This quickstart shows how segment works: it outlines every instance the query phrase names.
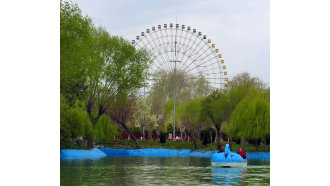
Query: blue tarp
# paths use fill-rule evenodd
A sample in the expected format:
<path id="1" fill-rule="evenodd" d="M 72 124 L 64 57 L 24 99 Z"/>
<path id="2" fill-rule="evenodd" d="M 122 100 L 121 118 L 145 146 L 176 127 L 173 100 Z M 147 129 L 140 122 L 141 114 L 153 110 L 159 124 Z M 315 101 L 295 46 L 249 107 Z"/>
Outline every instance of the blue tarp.
<path id="1" fill-rule="evenodd" d="M 247 158 L 250 159 L 259 159 L 270 160 L 270 152 L 246 152 Z"/>
<path id="2" fill-rule="evenodd" d="M 208 158 L 212 156 L 213 151 L 202 151 L 182 150 L 162 149 L 151 149 L 153 148 L 145 149 L 120 149 L 102 148 L 104 149 L 99 149 L 109 156 L 149 156 L 168 157 L 176 157 L 174 156 L 181 157 L 187 157 L 191 156 L 200 157 L 206 157 Z"/>
<path id="3" fill-rule="evenodd" d="M 69 149 L 62 149 L 60 152 L 60 157 L 63 158 L 88 158 L 103 157 L 107 156 L 106 154 L 97 148 L 95 148 L 91 150 L 87 150 Z"/>
<path id="4" fill-rule="evenodd" d="M 90 158 L 94 157 L 113 156 L 148 156 L 169 157 L 200 157 L 211 158 L 216 151 L 199 151 L 185 150 L 163 149 L 117 149 L 105 148 L 99 149 L 95 148 L 91 150 L 61 149 L 61 158 Z M 263 159 L 270 160 L 270 152 L 263 153 L 265 152 L 247 152 L 247 159 Z"/>

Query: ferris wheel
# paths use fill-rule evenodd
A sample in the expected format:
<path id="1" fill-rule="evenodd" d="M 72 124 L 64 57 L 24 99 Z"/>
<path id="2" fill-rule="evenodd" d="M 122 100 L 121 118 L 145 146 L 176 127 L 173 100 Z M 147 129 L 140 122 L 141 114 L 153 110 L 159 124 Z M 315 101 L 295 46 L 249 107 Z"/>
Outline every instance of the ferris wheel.
<path id="1" fill-rule="evenodd" d="M 146 49 L 151 56 L 152 64 L 149 69 L 150 81 L 154 80 L 152 75 L 156 72 L 163 70 L 170 72 L 180 70 L 185 72 L 196 78 L 204 78 L 212 89 L 221 89 L 227 86 L 227 80 L 228 82 L 226 67 L 222 58 L 222 54 L 215 48 L 215 44 L 211 42 L 211 39 L 207 39 L 207 35 L 202 35 L 202 32 L 197 32 L 196 29 L 192 29 L 188 26 L 170 23 L 171 24 L 158 25 L 158 27 L 153 26 L 151 29 L 146 29 L 146 32 L 141 32 L 141 35 L 136 36 L 136 40 L 132 40 L 132 43 L 137 49 L 142 48 Z"/>

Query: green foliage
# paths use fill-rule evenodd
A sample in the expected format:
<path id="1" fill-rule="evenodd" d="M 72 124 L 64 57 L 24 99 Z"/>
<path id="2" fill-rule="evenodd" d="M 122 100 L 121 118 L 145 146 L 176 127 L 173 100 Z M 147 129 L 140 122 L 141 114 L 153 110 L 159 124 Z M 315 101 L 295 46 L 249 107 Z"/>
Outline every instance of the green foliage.
<path id="1" fill-rule="evenodd" d="M 169 101 L 169 100 L 173 99 L 174 95 L 174 88 L 176 88 L 177 96 L 176 94 L 177 101 L 180 105 L 194 98 L 208 95 L 211 91 L 209 86 L 209 82 L 202 76 L 195 76 L 188 73 L 183 70 L 178 69 L 176 72 L 176 87 L 174 87 L 174 82 L 175 78 L 174 71 L 170 71 L 160 70 L 153 73 L 152 77 L 157 80 L 152 84 L 149 96 L 153 104 L 153 107 L 158 107 L 154 109 L 160 113 L 161 107 L 164 103 Z"/>
<path id="2" fill-rule="evenodd" d="M 132 127 L 129 127 L 129 130 L 133 133 L 142 134 L 142 130 L 141 127 L 134 126 L 130 126 Z"/>
<path id="3" fill-rule="evenodd" d="M 239 103 L 237 107 L 233 113 L 231 123 L 229 129 L 231 135 L 238 138 L 251 139 L 262 139 L 268 137 L 270 134 L 270 111 L 269 102 L 266 97 L 264 92 L 255 89 L 255 90 L 250 92 L 248 96 L 247 96 Z"/>
<path id="4" fill-rule="evenodd" d="M 66 120 L 70 128 L 72 136 L 85 136 L 92 137 L 93 135 L 93 130 L 91 122 L 87 112 L 86 111 L 82 106 L 83 106 L 83 103 L 77 101 L 74 106 L 70 107 L 67 112 L 66 116 Z"/>
<path id="5" fill-rule="evenodd" d="M 92 55 L 92 60 L 89 62 L 87 72 L 89 81 L 87 82 L 88 88 L 88 104 L 87 110 L 90 112 L 93 106 L 98 105 L 99 115 L 102 115 L 110 104 L 118 97 L 124 96 L 124 97 L 129 95 L 141 87 L 144 80 L 147 76 L 145 75 L 149 65 L 149 59 L 147 53 L 143 50 L 137 50 L 126 40 L 121 37 L 112 36 L 103 28 L 99 28 L 93 31 L 95 43 L 93 48 L 94 52 L 94 58 Z"/>
<path id="6" fill-rule="evenodd" d="M 82 15 L 81 11 L 77 5 L 70 3 L 66 2 L 62 3 L 61 1 L 60 12 L 60 68 L 61 72 L 60 77 L 60 89 L 62 94 L 66 97 L 70 104 L 70 105 L 74 104 L 76 99 L 82 99 L 86 96 L 85 94 L 87 77 L 86 70 L 92 51 L 92 34 L 93 26 L 90 18 Z"/>
<path id="7" fill-rule="evenodd" d="M 112 124 L 111 118 L 107 115 L 103 114 L 97 122 L 95 126 L 95 139 L 99 141 L 108 141 L 109 139 L 119 135 L 119 132 L 117 126 Z"/>
<path id="8" fill-rule="evenodd" d="M 65 123 L 61 123 L 60 130 L 60 148 L 63 149 L 67 149 L 72 148 L 72 144 L 71 133 L 69 125 Z"/>
<path id="9" fill-rule="evenodd" d="M 201 118 L 204 120 L 209 120 L 215 125 L 219 125 L 223 122 L 224 122 L 227 116 L 227 113 L 229 108 L 229 104 L 227 94 L 226 96 L 225 92 L 218 92 L 216 96 L 217 97 L 211 96 L 209 96 L 203 99 L 202 101 Z"/>
<path id="10" fill-rule="evenodd" d="M 173 133 L 173 126 L 172 125 L 168 125 L 166 128 L 167 133 Z"/>
<path id="11" fill-rule="evenodd" d="M 118 98 L 126 98 L 142 86 L 144 79 L 148 77 L 146 72 L 149 66 L 149 57 L 147 53 L 144 49 L 138 50 L 122 37 L 112 36 L 102 27 L 95 27 L 89 17 L 83 15 L 77 4 L 60 1 L 60 68 L 61 72 L 60 76 L 61 108 L 61 126 L 65 127 L 60 135 L 67 136 L 67 127 L 71 136 L 82 136 L 90 138 L 96 137 L 103 140 L 116 135 L 117 128 L 109 122 L 109 118 L 105 119 L 103 115 Z M 116 107 L 117 110 L 110 112 L 118 115 L 111 115 L 112 119 L 118 123 L 119 119 L 114 117 L 120 115 L 123 119 L 123 115 L 118 114 L 122 108 Z M 127 117 L 122 124 L 125 125 Z M 94 134 L 94 126 L 96 130 Z M 99 118 L 102 121 L 98 122 Z"/>
<path id="12" fill-rule="evenodd" d="M 70 105 L 74 104 L 76 100 L 87 100 L 86 109 L 88 113 L 92 112 L 96 107 L 99 112 L 93 120 L 93 125 L 105 111 L 111 102 L 119 95 L 128 95 L 141 87 L 146 75 L 146 70 L 148 69 L 150 61 L 146 50 L 137 50 L 128 41 L 121 37 L 111 36 L 104 28 L 100 27 L 96 28 L 89 17 L 83 16 L 80 9 L 76 4 L 65 2 L 61 4 L 61 10 L 60 14 L 61 20 L 61 84 L 61 93 L 68 101 Z"/>
<path id="13" fill-rule="evenodd" d="M 212 142 L 214 142 L 215 141 L 216 133 L 215 129 L 211 128 L 205 128 L 207 129 L 202 129 L 200 132 L 200 139 L 203 145 L 206 145 L 211 143 L 211 130 L 212 132 Z"/>
<path id="14" fill-rule="evenodd" d="M 182 122 L 183 122 L 189 125 L 195 131 L 201 128 L 200 116 L 201 110 L 201 103 L 202 99 L 200 98 L 195 98 L 183 104 L 178 107 L 178 114 Z"/>
<path id="15" fill-rule="evenodd" d="M 223 122 L 221 126 L 221 132 L 222 136 L 227 136 L 228 138 L 229 134 L 229 126 L 227 122 Z"/>
<path id="16" fill-rule="evenodd" d="M 151 131 L 158 126 L 158 120 L 160 119 L 158 115 L 152 113 L 151 106 L 151 104 L 144 99 L 139 99 L 137 102 L 134 115 L 135 124 L 140 127 L 145 127 L 149 130 Z"/>

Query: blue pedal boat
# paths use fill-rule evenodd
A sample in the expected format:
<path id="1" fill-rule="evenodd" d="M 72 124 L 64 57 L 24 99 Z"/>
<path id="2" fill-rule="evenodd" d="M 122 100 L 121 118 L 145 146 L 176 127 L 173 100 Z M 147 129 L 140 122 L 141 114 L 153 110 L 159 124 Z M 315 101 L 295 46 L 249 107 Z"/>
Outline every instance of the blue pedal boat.
<path id="1" fill-rule="evenodd" d="M 248 158 L 244 159 L 238 154 L 234 152 L 231 152 L 230 149 L 229 144 L 226 144 L 225 148 L 225 152 L 217 153 L 215 153 L 212 157 L 211 162 L 212 166 L 221 167 L 247 167 L 247 159 Z"/>

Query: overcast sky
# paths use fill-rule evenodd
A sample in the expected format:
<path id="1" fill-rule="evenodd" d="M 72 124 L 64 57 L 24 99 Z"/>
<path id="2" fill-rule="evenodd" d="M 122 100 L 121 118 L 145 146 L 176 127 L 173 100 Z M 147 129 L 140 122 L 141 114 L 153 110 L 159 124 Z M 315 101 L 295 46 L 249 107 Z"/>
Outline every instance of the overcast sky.
<path id="1" fill-rule="evenodd" d="M 71 0 L 77 3 L 83 12 L 93 19 L 94 24 L 104 26 L 110 34 L 123 36 L 129 40 L 132 40 L 143 31 L 159 24 L 170 23 L 174 23 L 177 16 L 178 23 L 188 25 L 207 35 L 222 53 L 225 60 L 229 77 L 244 71 L 248 72 L 252 75 L 260 78 L 266 82 L 270 83 L 270 49 L 269 0 L 236 0 L 232 1 L 228 0 Z"/>

